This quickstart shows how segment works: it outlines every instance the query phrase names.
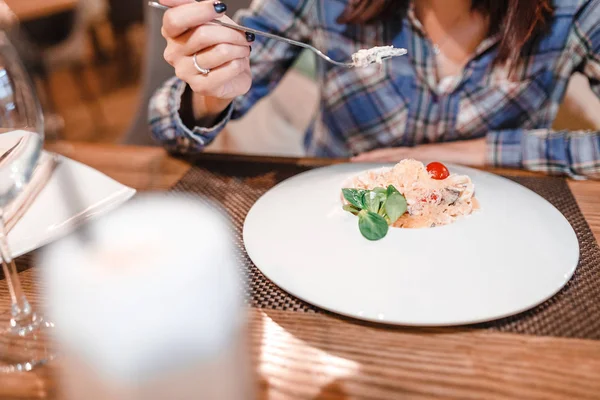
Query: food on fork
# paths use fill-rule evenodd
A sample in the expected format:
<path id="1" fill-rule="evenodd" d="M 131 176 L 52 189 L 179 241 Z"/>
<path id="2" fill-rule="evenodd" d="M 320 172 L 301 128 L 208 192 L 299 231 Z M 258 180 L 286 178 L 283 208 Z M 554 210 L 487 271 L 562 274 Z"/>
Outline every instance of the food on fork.
<path id="1" fill-rule="evenodd" d="M 435 162 L 426 165 L 416 160 L 408 159 L 400 162 L 393 167 L 366 171 L 350 179 L 344 186 L 342 193 L 344 210 L 348 211 L 359 217 L 359 230 L 368 240 L 379 240 L 387 234 L 388 226 L 399 228 L 422 228 L 440 226 L 450 224 L 460 217 L 469 215 L 480 206 L 474 196 L 475 187 L 470 178 L 465 175 L 451 174 L 443 163 Z"/>
<path id="2" fill-rule="evenodd" d="M 356 67 L 365 67 L 370 65 L 374 63 L 382 64 L 384 59 L 399 56 L 405 55 L 407 53 L 406 49 L 399 48 L 395 48 L 392 46 L 378 46 L 368 49 L 362 49 L 352 55 L 353 65 Z"/>

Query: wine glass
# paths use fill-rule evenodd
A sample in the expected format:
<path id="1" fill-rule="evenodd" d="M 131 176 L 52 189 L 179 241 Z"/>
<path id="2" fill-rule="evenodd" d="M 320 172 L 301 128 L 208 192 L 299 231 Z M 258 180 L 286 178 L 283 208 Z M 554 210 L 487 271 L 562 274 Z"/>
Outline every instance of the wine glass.
<path id="1" fill-rule="evenodd" d="M 0 316 L 0 373 L 8 373 L 18 371 L 27 371 L 50 360 L 52 356 L 49 350 L 49 334 L 53 325 L 33 309 L 23 291 L 8 242 L 3 211 L 16 197 L 30 180 L 41 154 L 44 135 L 43 115 L 32 82 L 5 32 L 0 30 L 0 254 L 6 282 L 10 293 L 11 307 L 9 312 Z"/>

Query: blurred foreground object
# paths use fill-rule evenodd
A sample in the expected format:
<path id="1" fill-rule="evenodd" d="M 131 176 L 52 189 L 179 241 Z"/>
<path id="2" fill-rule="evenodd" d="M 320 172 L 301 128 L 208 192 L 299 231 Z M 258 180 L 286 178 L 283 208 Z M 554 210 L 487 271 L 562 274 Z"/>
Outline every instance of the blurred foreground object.
<path id="1" fill-rule="evenodd" d="M 43 286 L 47 287 L 48 311 L 55 320 L 58 344 L 62 353 L 61 389 L 67 399 L 151 400 L 156 399 L 252 399 L 254 390 L 251 384 L 245 342 L 245 310 L 242 305 L 240 280 L 234 246 L 227 220 L 217 209 L 187 197 L 147 195 L 139 197 L 107 216 L 89 225 L 89 242 L 74 234 L 46 249 L 41 258 Z"/>

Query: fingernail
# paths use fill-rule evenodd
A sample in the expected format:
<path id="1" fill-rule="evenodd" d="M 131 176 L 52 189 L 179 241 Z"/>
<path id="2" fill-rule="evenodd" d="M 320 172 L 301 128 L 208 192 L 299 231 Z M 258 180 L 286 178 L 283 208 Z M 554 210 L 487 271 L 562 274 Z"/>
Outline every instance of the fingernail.
<path id="1" fill-rule="evenodd" d="M 226 4 L 219 1 L 218 1 L 214 3 L 214 8 L 217 13 L 224 13 L 227 9 L 227 8 Z"/>
<path id="2" fill-rule="evenodd" d="M 249 51 L 252 52 L 252 46 L 249 46 Z"/>
<path id="3" fill-rule="evenodd" d="M 249 42 L 253 42 L 255 39 L 255 34 L 250 32 L 246 32 L 245 34 L 246 36 L 246 40 Z"/>

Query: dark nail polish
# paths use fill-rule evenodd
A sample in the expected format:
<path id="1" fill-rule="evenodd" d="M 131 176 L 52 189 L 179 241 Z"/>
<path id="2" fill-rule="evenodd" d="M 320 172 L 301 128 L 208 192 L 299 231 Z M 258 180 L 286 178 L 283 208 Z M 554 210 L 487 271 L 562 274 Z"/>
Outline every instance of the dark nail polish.
<path id="1" fill-rule="evenodd" d="M 218 1 L 214 3 L 214 8 L 217 13 L 224 13 L 227 9 L 227 8 L 226 4 L 219 1 Z"/>
<path id="2" fill-rule="evenodd" d="M 246 36 L 246 40 L 249 42 L 253 42 L 255 39 L 255 34 L 250 32 L 246 32 L 245 34 Z"/>
<path id="3" fill-rule="evenodd" d="M 252 52 L 252 46 L 249 46 L 249 51 Z"/>

